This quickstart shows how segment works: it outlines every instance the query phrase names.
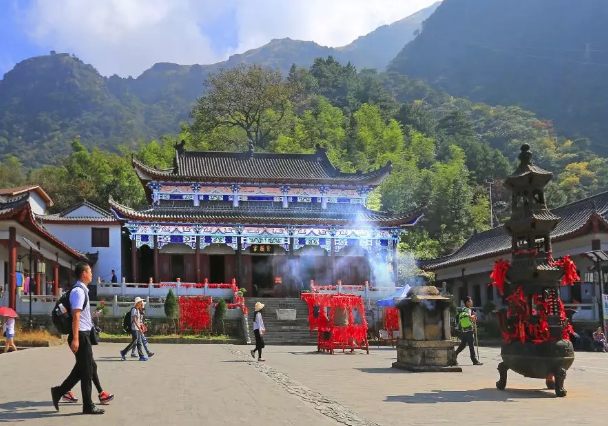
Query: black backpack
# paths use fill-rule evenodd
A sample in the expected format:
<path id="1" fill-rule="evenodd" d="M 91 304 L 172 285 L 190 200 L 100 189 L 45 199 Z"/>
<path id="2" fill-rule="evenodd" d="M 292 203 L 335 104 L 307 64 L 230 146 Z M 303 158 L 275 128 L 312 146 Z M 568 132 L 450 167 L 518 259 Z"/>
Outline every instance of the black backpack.
<path id="1" fill-rule="evenodd" d="M 74 286 L 64 293 L 57 302 L 51 314 L 53 323 L 55 327 L 60 334 L 70 334 L 72 331 L 72 312 L 70 300 L 71 291 L 77 286 Z M 86 290 L 85 293 L 85 301 L 82 308 L 84 310 L 88 305 L 89 300 Z"/>
<path id="2" fill-rule="evenodd" d="M 128 334 L 132 333 L 131 332 L 132 326 L 132 320 L 131 316 L 132 308 L 124 315 L 123 320 L 123 331 Z"/>

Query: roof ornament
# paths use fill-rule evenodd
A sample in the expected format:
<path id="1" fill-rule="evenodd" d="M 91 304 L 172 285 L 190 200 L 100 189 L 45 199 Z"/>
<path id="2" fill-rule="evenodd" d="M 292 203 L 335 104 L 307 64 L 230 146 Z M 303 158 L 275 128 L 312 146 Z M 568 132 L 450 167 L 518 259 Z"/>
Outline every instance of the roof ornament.
<path id="1" fill-rule="evenodd" d="M 532 165 L 532 151 L 531 153 L 529 144 L 526 143 L 521 146 L 521 151 L 519 156 L 518 157 L 521 163 L 525 165 Z"/>
<path id="2" fill-rule="evenodd" d="M 254 151 L 254 143 L 250 138 L 248 141 L 248 150 L 250 157 L 253 157 Z"/>
<path id="3" fill-rule="evenodd" d="M 180 154 L 182 154 L 185 150 L 185 140 L 183 140 L 178 144 L 177 142 L 175 145 L 175 150 Z"/>

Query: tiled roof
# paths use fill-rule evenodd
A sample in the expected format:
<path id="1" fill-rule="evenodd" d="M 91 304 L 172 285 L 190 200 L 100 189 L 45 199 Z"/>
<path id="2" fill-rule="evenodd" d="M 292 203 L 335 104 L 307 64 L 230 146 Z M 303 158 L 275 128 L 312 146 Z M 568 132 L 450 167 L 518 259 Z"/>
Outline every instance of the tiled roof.
<path id="1" fill-rule="evenodd" d="M 86 200 L 81 201 L 83 202 L 78 203 L 63 211 L 57 214 L 58 216 L 65 217 L 65 216 L 81 207 L 87 207 L 101 215 L 105 217 L 111 218 L 112 217 L 111 213 L 107 210 L 105 210 L 98 206 Z"/>
<path id="2" fill-rule="evenodd" d="M 387 177 L 391 169 L 390 163 L 380 169 L 367 173 L 341 173 L 332 165 L 324 149 L 318 148 L 315 153 L 309 154 L 260 153 L 251 151 L 241 152 L 189 152 L 183 149 L 177 149 L 173 169 L 158 169 L 149 166 L 134 158 L 133 165 L 141 180 L 173 180 L 209 182 L 267 182 L 367 186 L 377 186 Z"/>
<path id="3" fill-rule="evenodd" d="M 426 270 L 437 270 L 476 260 L 505 254 L 511 252 L 511 238 L 506 232 L 503 226 L 487 231 L 475 234 L 468 239 L 460 248 L 450 255 L 434 259 L 420 261 L 420 266 Z M 588 198 L 559 207 L 552 211 L 555 215 L 561 217 L 561 220 L 551 234 L 552 242 L 570 238 L 588 230 L 594 216 L 608 229 L 608 191 Z"/>
<path id="4" fill-rule="evenodd" d="M 99 223 L 118 224 L 116 218 L 109 212 L 94 204 L 84 200 L 59 213 L 50 215 L 36 215 L 36 219 L 43 223 L 89 223 L 94 224 Z M 69 214 L 83 206 L 91 209 L 101 215 L 103 217 L 79 216 L 66 216 Z"/>
<path id="5" fill-rule="evenodd" d="M 37 193 L 47 204 L 47 205 L 52 206 L 53 202 L 49 195 L 38 185 L 31 185 L 27 186 L 24 186 L 8 188 L 4 188 L 0 189 L 0 196 L 5 196 L 12 197 L 33 191 Z"/>
<path id="6" fill-rule="evenodd" d="M 57 247 L 78 260 L 85 260 L 87 259 L 85 254 L 69 246 L 60 240 L 48 231 L 40 224 L 35 219 L 28 200 L 28 194 L 24 193 L 23 195 L 8 202 L 0 200 L 0 220 L 15 220 L 21 223 L 22 225 L 41 236 Z"/>
<path id="7" fill-rule="evenodd" d="M 27 193 L 23 193 L 23 194 L 15 198 L 13 198 L 7 201 L 0 198 L 0 217 L 10 214 L 14 211 L 23 207 L 28 204 L 28 199 L 29 195 Z"/>
<path id="8" fill-rule="evenodd" d="M 238 223 L 289 224 L 320 224 L 349 225 L 360 222 L 377 226 L 394 227 L 407 227 L 415 225 L 422 216 L 421 212 L 414 212 L 402 215 L 392 215 L 387 213 L 368 210 L 362 206 L 356 211 L 339 206 L 337 208 L 323 209 L 319 207 L 311 208 L 253 207 L 233 207 L 228 205 L 213 207 L 206 206 L 194 207 L 179 207 L 157 206 L 140 210 L 129 208 L 110 199 L 111 208 L 119 219 L 156 222 L 167 221 L 193 223 Z"/>

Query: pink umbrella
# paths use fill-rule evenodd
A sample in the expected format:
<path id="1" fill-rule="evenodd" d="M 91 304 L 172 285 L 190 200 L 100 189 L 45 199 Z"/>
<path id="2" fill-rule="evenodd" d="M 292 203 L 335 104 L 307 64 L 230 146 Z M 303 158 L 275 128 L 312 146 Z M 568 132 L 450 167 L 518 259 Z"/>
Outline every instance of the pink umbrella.
<path id="1" fill-rule="evenodd" d="M 18 315 L 12 308 L 6 307 L 0 307 L 0 316 L 15 318 L 19 316 Z"/>

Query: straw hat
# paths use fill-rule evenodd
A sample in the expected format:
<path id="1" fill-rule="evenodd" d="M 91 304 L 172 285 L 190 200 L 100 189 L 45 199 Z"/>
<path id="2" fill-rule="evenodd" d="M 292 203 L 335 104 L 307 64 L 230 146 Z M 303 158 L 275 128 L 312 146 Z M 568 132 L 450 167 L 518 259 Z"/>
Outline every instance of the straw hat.
<path id="1" fill-rule="evenodd" d="M 256 302 L 255 307 L 255 311 L 259 311 L 263 309 L 265 305 L 264 304 L 260 302 Z"/>

